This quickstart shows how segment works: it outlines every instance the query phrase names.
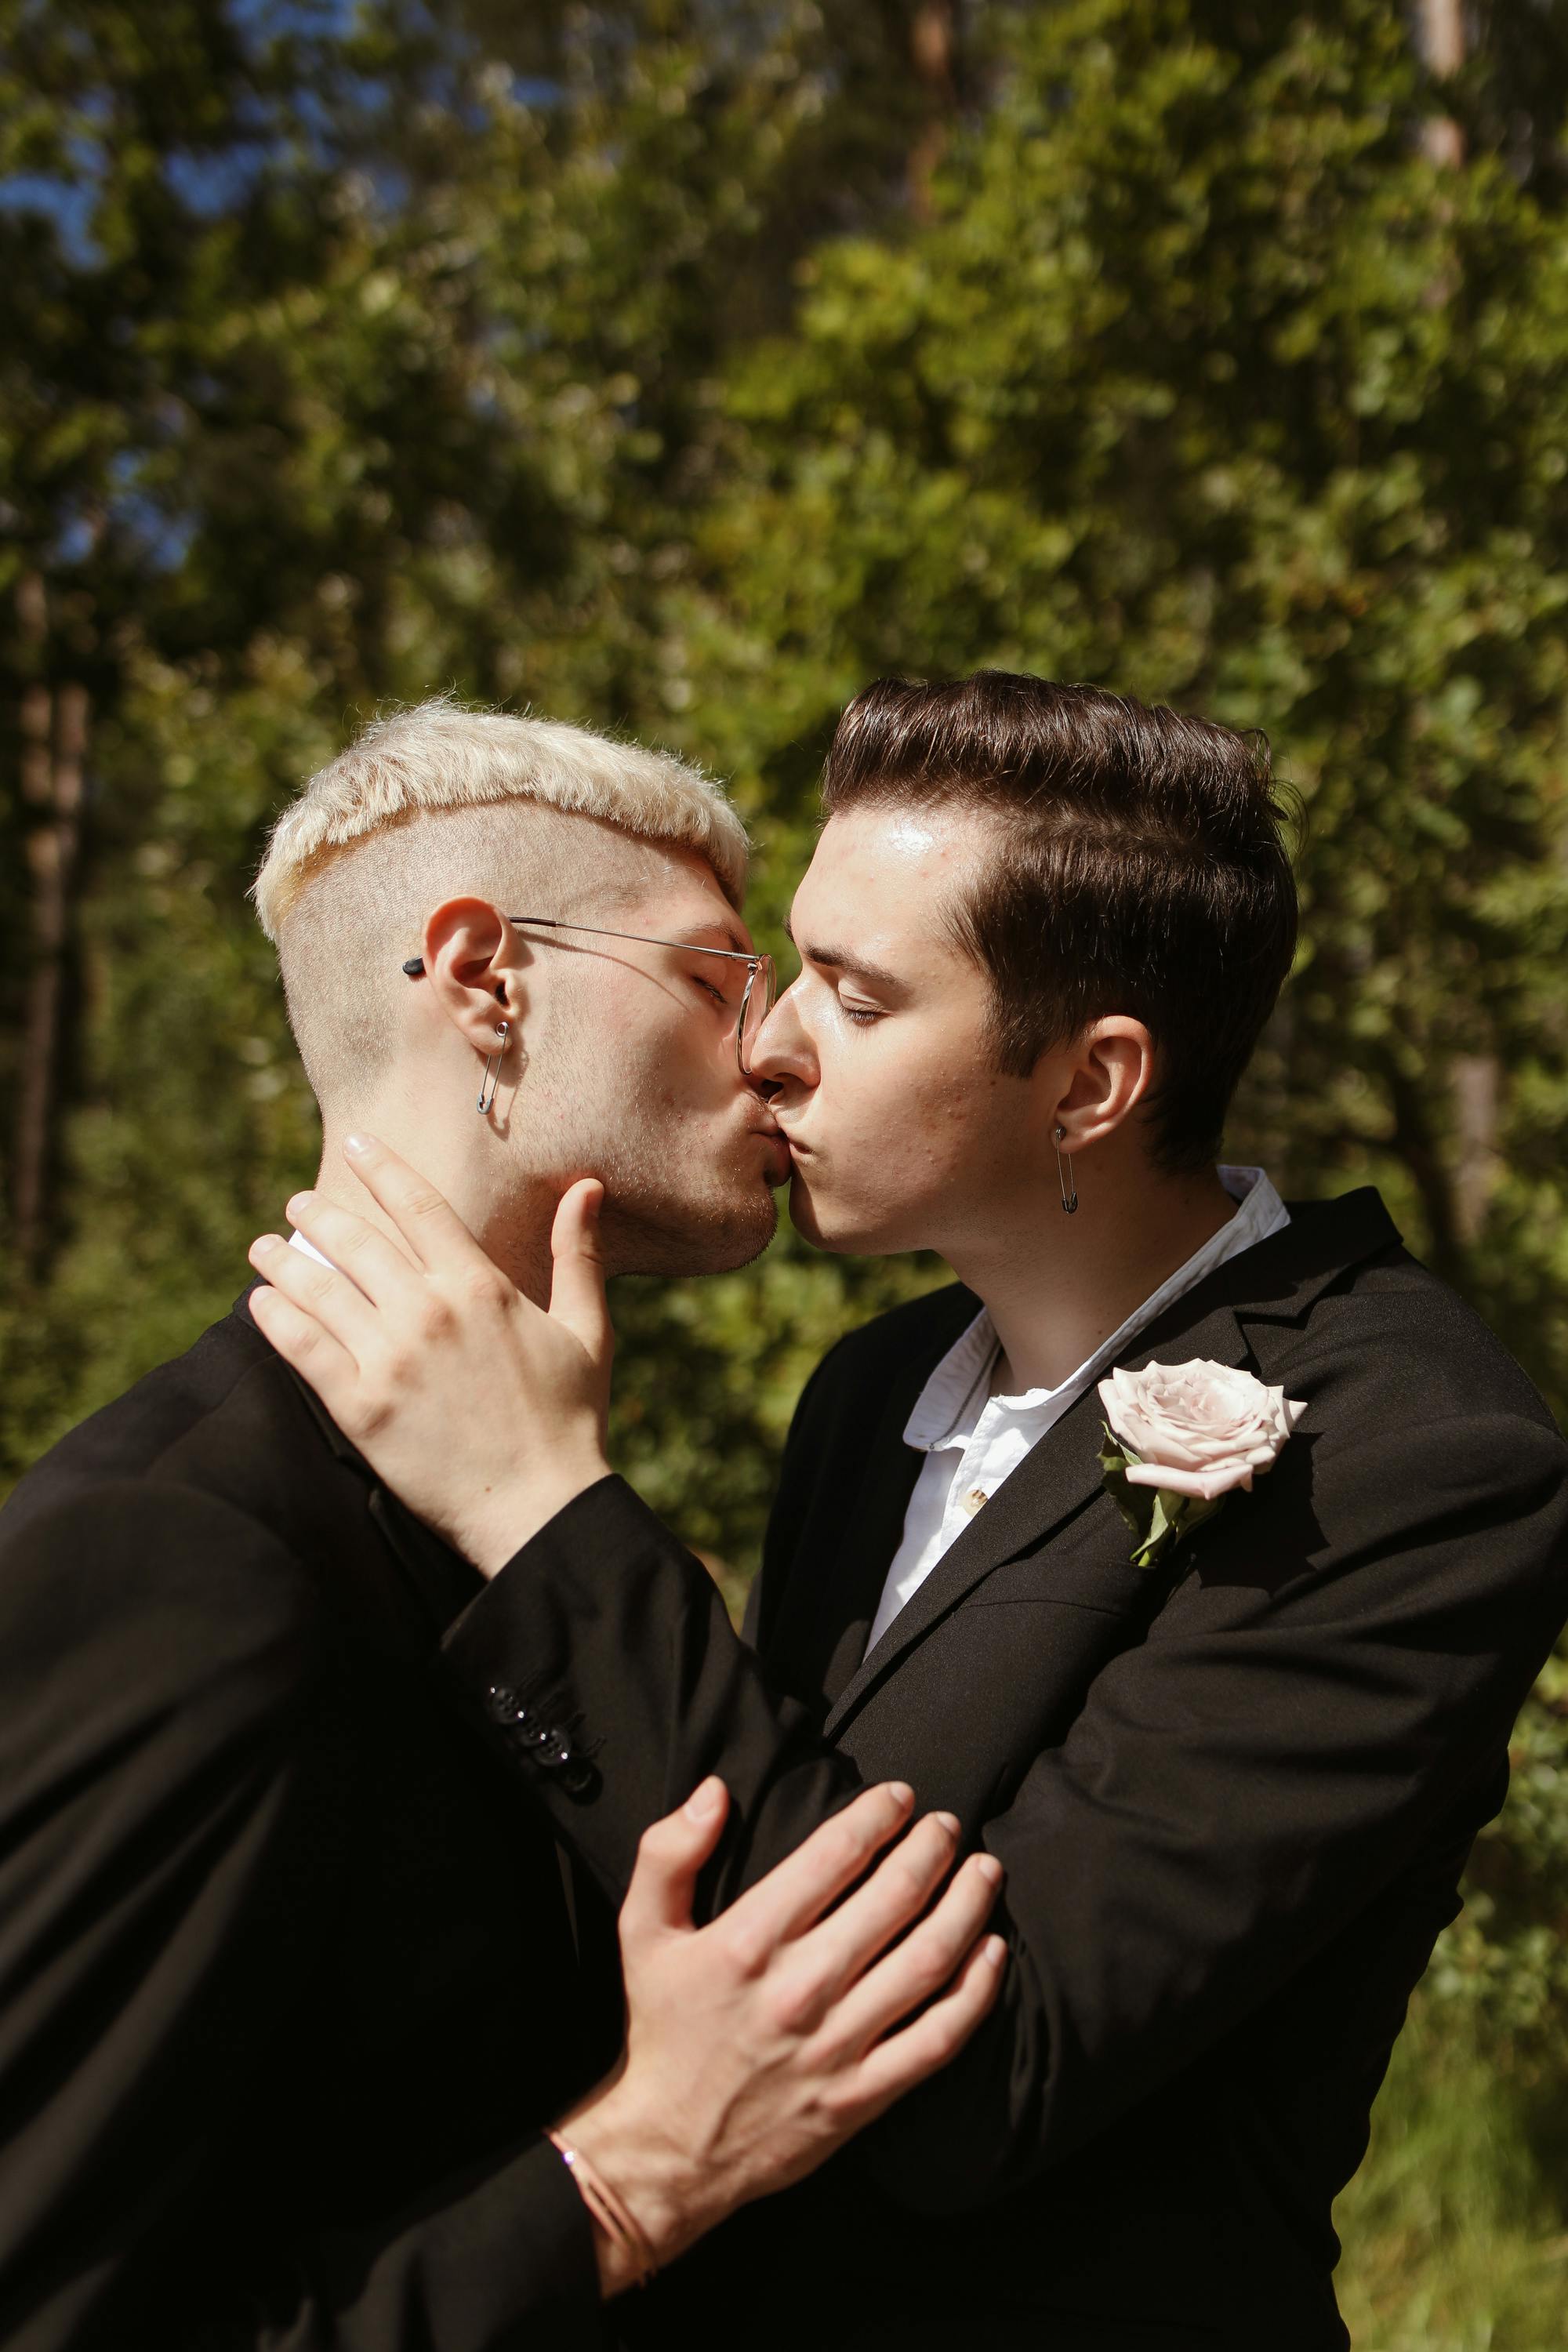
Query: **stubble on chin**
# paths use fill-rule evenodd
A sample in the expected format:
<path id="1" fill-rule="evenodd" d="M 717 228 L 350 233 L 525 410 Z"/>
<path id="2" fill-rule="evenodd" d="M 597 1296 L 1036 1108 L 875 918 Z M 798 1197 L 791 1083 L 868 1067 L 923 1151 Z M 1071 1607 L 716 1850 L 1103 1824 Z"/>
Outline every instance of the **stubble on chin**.
<path id="1" fill-rule="evenodd" d="M 611 1107 L 584 1091 L 573 1099 L 556 1140 L 557 1152 L 598 1175 L 605 1190 L 599 1227 L 605 1272 L 678 1277 L 733 1271 L 752 1262 L 766 1248 L 777 1226 L 777 1207 L 756 1163 L 754 1140 L 733 1133 L 716 1141 L 707 1127 L 682 1115 L 646 1073 Z"/>
<path id="2" fill-rule="evenodd" d="M 746 1197 L 699 1202 L 661 1201 L 645 1194 L 618 1195 L 608 1189 L 601 1219 L 602 1247 L 607 1274 L 680 1277 L 733 1272 L 752 1263 L 766 1249 L 777 1228 L 777 1208 L 772 1194 L 764 1189 Z"/>

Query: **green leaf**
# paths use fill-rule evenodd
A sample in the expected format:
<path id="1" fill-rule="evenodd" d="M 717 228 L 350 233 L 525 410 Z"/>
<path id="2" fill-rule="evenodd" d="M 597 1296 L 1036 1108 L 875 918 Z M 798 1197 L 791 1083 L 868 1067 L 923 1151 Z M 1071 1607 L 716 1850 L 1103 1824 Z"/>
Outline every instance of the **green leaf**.
<path id="1" fill-rule="evenodd" d="M 1103 1487 L 1116 1504 L 1136 1542 L 1141 1545 L 1147 1538 L 1152 1506 L 1148 1499 L 1148 1490 L 1130 1486 L 1125 1474 L 1128 1464 L 1141 1458 L 1121 1446 L 1108 1425 L 1102 1422 L 1101 1425 L 1107 1446 L 1097 1455 L 1101 1467 Z"/>

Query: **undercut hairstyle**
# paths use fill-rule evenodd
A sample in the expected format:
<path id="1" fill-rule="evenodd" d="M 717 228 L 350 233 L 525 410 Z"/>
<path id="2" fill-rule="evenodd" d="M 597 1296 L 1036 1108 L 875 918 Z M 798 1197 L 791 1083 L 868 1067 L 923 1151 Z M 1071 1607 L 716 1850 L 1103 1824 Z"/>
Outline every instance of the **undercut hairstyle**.
<path id="1" fill-rule="evenodd" d="M 1267 739 L 1093 688 L 988 669 L 952 683 L 879 679 L 844 709 L 827 755 L 822 793 L 827 816 L 868 805 L 970 811 L 990 824 L 994 845 L 970 893 L 946 911 L 954 938 L 991 982 L 990 1042 L 998 1069 L 1019 1077 L 1099 1018 L 1119 1013 L 1143 1022 L 1156 1045 L 1158 1078 L 1146 1106 L 1152 1158 L 1168 1172 L 1190 1172 L 1214 1161 L 1233 1095 L 1292 963 L 1298 924 L 1297 898 Z"/>
<path id="2" fill-rule="evenodd" d="M 732 907 L 743 899 L 748 846 L 743 823 L 717 783 L 678 758 L 563 723 L 462 707 L 445 696 L 380 717 L 315 775 L 278 820 L 251 893 L 263 930 L 278 948 L 290 1023 L 312 1088 L 322 1104 L 374 1079 L 392 1051 L 401 959 L 418 953 L 426 918 L 444 898 L 474 894 L 513 911 L 567 918 L 628 902 L 641 872 L 627 842 L 667 844 L 692 849 L 706 861 Z"/>

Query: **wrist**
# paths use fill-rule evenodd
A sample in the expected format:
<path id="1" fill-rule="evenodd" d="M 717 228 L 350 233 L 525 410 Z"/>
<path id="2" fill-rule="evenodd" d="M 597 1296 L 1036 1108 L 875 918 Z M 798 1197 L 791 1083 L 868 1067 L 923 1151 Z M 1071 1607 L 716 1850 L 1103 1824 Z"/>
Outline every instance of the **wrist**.
<path id="1" fill-rule="evenodd" d="M 658 2269 L 663 2269 L 721 2217 L 727 2207 L 700 2168 L 669 2136 L 666 2127 L 623 2088 L 624 2072 L 602 2086 L 560 2121 L 560 2134 L 584 2155 L 628 2210 Z M 595 2223 L 595 2235 L 606 2294 L 635 2282 L 637 2266 L 625 2250 L 603 2242 L 607 2235 Z"/>
<path id="2" fill-rule="evenodd" d="M 648 2284 L 659 2266 L 652 2248 L 629 2210 L 580 2147 L 559 2130 L 552 2129 L 545 2134 L 571 2177 L 589 2224 L 601 2298 L 607 2301 L 630 2288 Z"/>
<path id="3" fill-rule="evenodd" d="M 611 1473 L 601 1449 L 586 1446 L 555 1455 L 548 1465 L 523 1477 L 482 1490 L 464 1513 L 457 1532 L 458 1548 L 487 1579 L 491 1579 L 563 1508 Z"/>

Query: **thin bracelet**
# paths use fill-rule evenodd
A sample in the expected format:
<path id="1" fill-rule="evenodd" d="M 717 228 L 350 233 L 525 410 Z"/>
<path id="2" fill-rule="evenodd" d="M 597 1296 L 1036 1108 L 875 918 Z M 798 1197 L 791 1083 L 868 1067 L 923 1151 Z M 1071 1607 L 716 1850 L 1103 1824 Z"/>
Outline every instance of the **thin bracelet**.
<path id="1" fill-rule="evenodd" d="M 626 2252 L 634 2266 L 636 2285 L 645 2287 L 657 2273 L 657 2263 L 650 2242 L 626 2205 L 581 2150 L 554 2130 L 546 2130 L 545 2137 L 562 2157 L 592 2218 L 598 2222 L 614 2242 Z"/>

